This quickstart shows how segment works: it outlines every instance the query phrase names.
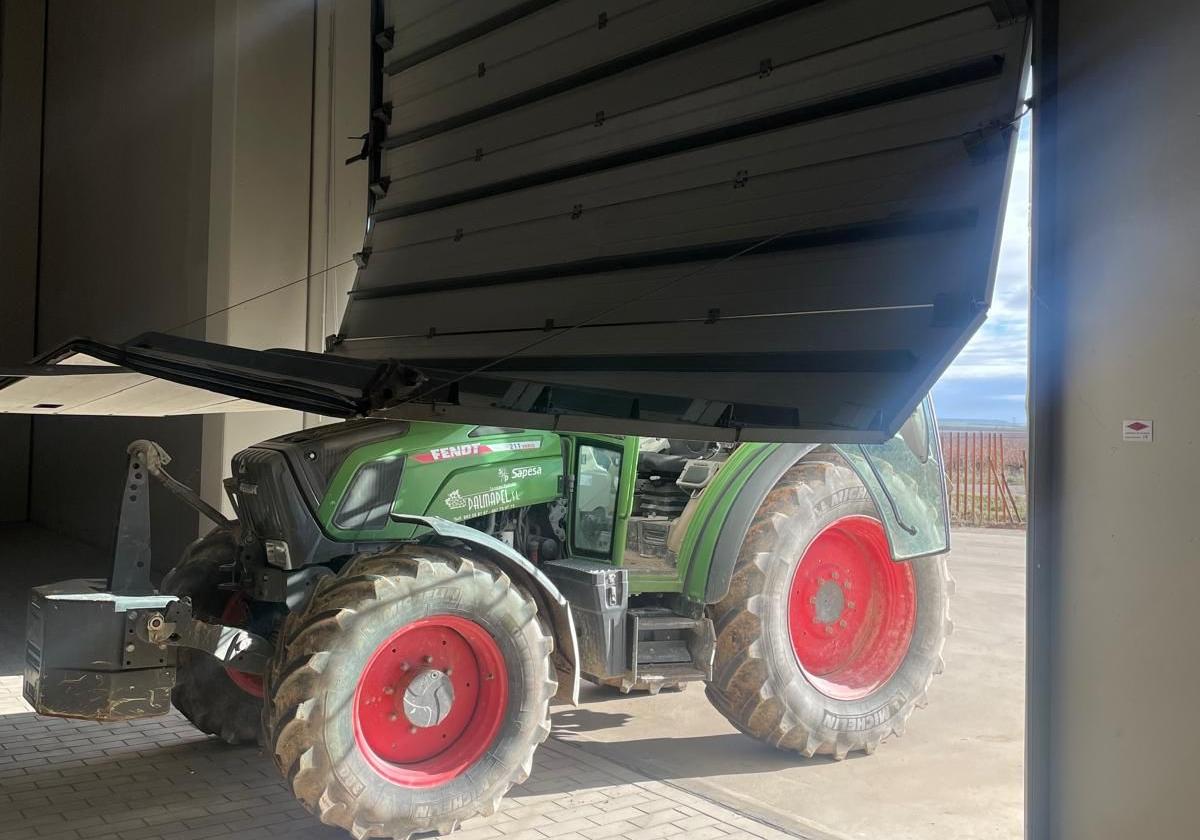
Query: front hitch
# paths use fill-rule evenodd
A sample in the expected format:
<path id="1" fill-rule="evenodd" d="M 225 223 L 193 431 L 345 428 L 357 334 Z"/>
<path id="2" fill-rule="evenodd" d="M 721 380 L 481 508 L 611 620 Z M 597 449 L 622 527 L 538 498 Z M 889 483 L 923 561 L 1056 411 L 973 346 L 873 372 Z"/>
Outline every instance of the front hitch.
<path id="1" fill-rule="evenodd" d="M 171 462 L 171 458 L 162 446 L 152 441 L 139 439 L 130 444 L 127 451 L 132 459 L 139 458 L 149 474 L 174 495 L 220 527 L 232 527 L 234 522 L 226 517 L 215 508 L 207 503 L 193 490 L 167 473 L 164 467 Z"/>
<path id="2" fill-rule="evenodd" d="M 110 579 L 72 580 L 34 588 L 28 607 L 24 697 L 38 714 L 105 721 L 135 719 L 168 713 L 179 646 L 208 652 L 224 664 L 249 673 L 263 673 L 272 651 L 271 642 L 243 629 L 195 619 L 189 598 L 157 593 L 150 581 L 151 560 L 148 479 L 153 477 L 174 494 L 224 528 L 234 524 L 165 472 L 164 466 L 171 459 L 157 443 L 139 440 L 131 444 Z"/>
<path id="3" fill-rule="evenodd" d="M 200 650 L 210 654 L 224 665 L 246 673 L 257 674 L 264 673 L 273 651 L 272 643 L 262 637 L 241 628 L 206 622 L 193 617 L 190 598 L 180 597 L 168 604 L 162 612 L 154 612 L 146 616 L 142 629 L 150 642 Z"/>

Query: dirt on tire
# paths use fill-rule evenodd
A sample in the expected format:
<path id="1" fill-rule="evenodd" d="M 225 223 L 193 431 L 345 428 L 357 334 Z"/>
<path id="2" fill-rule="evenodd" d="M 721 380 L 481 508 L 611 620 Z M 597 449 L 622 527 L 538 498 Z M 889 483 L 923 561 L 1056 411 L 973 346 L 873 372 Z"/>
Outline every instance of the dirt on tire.
<path id="1" fill-rule="evenodd" d="M 845 516 L 880 517 L 870 497 L 854 471 L 831 454 L 822 454 L 823 460 L 805 460 L 792 467 L 769 493 L 756 514 L 738 555 L 728 595 L 708 609 L 716 631 L 714 678 L 705 688 L 711 702 L 739 731 L 765 743 L 806 756 L 827 755 L 840 759 L 855 750 L 871 753 L 882 740 L 902 734 L 913 709 L 924 705 L 932 677 L 944 669 L 943 648 L 952 627 L 947 610 L 952 585 L 945 554 L 910 560 L 916 588 L 916 617 L 912 638 L 901 664 L 888 680 L 866 696 L 848 700 L 829 697 L 808 680 L 793 651 L 788 631 L 787 604 L 791 576 L 810 542 L 827 525 Z"/>
<path id="2" fill-rule="evenodd" d="M 529 778 L 535 748 L 550 735 L 549 702 L 558 687 L 551 659 L 553 644 L 532 597 L 480 557 L 442 547 L 413 543 L 354 558 L 335 576 L 322 579 L 306 608 L 287 617 L 267 677 L 263 720 L 272 756 L 299 801 L 323 822 L 349 830 L 355 837 L 407 837 L 416 831 L 451 831 L 460 821 L 476 815 L 494 813 L 508 788 Z M 498 732 L 483 757 L 449 781 L 423 787 L 397 785 L 376 771 L 357 745 L 351 708 L 364 663 L 390 633 L 424 617 L 448 613 L 470 619 L 485 628 L 499 646 L 508 674 L 508 704 Z"/>

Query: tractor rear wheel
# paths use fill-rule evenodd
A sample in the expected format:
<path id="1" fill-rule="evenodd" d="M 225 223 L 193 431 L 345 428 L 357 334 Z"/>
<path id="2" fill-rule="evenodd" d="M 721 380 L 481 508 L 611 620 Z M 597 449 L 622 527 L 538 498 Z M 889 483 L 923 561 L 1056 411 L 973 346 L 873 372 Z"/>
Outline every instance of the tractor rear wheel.
<path id="1" fill-rule="evenodd" d="M 275 761 L 299 800 L 325 823 L 346 829 L 358 837 L 407 837 L 414 832 L 452 830 L 458 822 L 475 815 L 494 813 L 507 789 L 529 777 L 535 748 L 550 734 L 549 703 L 557 685 L 551 660 L 552 639 L 540 622 L 535 601 L 499 571 L 446 548 L 409 544 L 351 560 L 337 576 L 324 579 L 305 608 L 287 618 L 266 679 L 264 726 Z"/>
<path id="2" fill-rule="evenodd" d="M 924 705 L 931 678 L 943 668 L 942 651 L 949 631 L 948 600 L 952 584 L 944 555 L 892 562 L 886 532 L 867 491 L 853 471 L 840 462 L 815 460 L 798 463 L 785 474 L 762 503 L 742 545 L 727 597 L 710 608 L 717 636 L 713 679 L 705 689 L 713 705 L 741 732 L 785 750 L 843 758 L 852 750 L 872 752 L 882 739 L 901 734 L 913 708 Z"/>
<path id="3" fill-rule="evenodd" d="M 262 677 L 222 666 L 215 658 L 201 651 L 180 646 L 177 650 L 176 684 L 172 691 L 172 703 L 192 724 L 205 733 L 216 735 L 231 744 L 261 743 Z M 248 626 L 250 619 L 250 608 L 241 592 L 231 592 L 220 588 L 220 583 L 233 580 L 228 568 L 236 559 L 238 550 L 237 534 L 233 529 L 215 529 L 189 546 L 181 560 L 164 578 L 161 589 L 165 593 L 190 597 L 195 617 L 234 626 Z"/>

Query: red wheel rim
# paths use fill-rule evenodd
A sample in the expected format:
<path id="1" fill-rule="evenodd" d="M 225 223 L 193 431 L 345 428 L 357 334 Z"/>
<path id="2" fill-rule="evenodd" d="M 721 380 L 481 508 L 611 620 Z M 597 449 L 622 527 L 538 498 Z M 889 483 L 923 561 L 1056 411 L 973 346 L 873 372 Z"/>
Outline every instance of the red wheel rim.
<path id="1" fill-rule="evenodd" d="M 810 542 L 791 580 L 788 599 L 789 631 L 793 650 L 804 675 L 820 692 L 834 699 L 851 700 L 867 696 L 892 677 L 905 658 L 912 638 L 916 619 L 915 579 L 910 564 L 892 561 L 885 531 L 880 521 L 864 516 L 847 516 L 827 526 Z"/>
<path id="2" fill-rule="evenodd" d="M 220 620 L 222 624 L 241 628 L 245 628 L 251 617 L 249 606 L 245 597 L 245 593 L 238 591 L 227 601 Z M 252 674 L 225 666 L 226 673 L 234 684 L 243 691 L 259 699 L 264 697 L 263 677 L 259 674 Z"/>
<path id="3" fill-rule="evenodd" d="M 508 677 L 504 659 L 494 639 L 483 627 L 468 619 L 451 615 L 434 615 L 412 623 L 395 632 L 374 651 L 360 677 L 353 701 L 354 736 L 359 750 L 376 772 L 396 785 L 407 787 L 431 787 L 456 778 L 481 758 L 494 741 L 505 715 L 508 698 Z"/>

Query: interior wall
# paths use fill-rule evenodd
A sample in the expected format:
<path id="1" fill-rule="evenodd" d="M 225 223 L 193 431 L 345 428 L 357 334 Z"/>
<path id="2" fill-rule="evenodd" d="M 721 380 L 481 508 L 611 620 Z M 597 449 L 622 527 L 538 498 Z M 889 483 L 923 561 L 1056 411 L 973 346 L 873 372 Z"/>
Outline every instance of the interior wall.
<path id="1" fill-rule="evenodd" d="M 1057 27 L 1057 42 L 1043 45 L 1041 104 L 1047 109 L 1035 126 L 1035 247 L 1033 347 L 1034 493 L 1030 538 L 1033 665 L 1030 774 L 1030 837 L 1089 840 L 1200 836 L 1200 813 L 1195 806 L 1200 729 L 1190 723 L 1200 702 L 1195 604 L 1200 603 L 1196 526 L 1197 477 L 1200 473 L 1200 304 L 1200 85 L 1200 5 L 1183 0 L 1061 0 L 1043 11 L 1044 35 Z M 1123 442 L 1122 423 L 1134 419 L 1153 420 L 1153 442 Z"/>
<path id="2" fill-rule="evenodd" d="M 206 339 L 256 349 L 276 347 L 323 349 L 323 335 L 335 330 L 345 296 L 338 289 L 348 289 L 354 277 L 353 252 L 361 248 L 365 216 L 366 164 L 344 165 L 361 144 L 347 137 L 364 131 L 368 108 L 369 0 L 298 2 L 291 0 L 260 0 L 252 3 L 217 0 L 216 13 L 207 312 L 223 312 L 206 320 Z M 232 456 L 250 444 L 303 427 L 307 419 L 291 410 L 204 417 L 202 496 L 232 513 L 221 486 Z"/>
<path id="3" fill-rule="evenodd" d="M 42 103 L 43 47 L 45 4 L 42 0 L 26 0 L 22 2 L 0 2 L 0 254 L 3 262 L 0 278 L 0 365 L 25 363 L 34 355 L 34 322 L 36 282 Z M 24 521 L 28 515 L 30 417 L 2 416 L 0 420 L 0 522 Z"/>
<path id="4" fill-rule="evenodd" d="M 205 322 L 206 340 L 258 349 L 305 346 L 309 216 L 313 58 L 313 4 L 278 0 L 244 3 L 237 0 L 217 0 L 215 8 L 215 70 L 213 87 L 207 312 L 218 313 Z M 204 456 L 201 492 L 207 500 L 233 513 L 221 487 L 231 456 L 251 443 L 300 427 L 301 416 L 289 411 L 266 411 L 240 416 L 216 415 L 204 418 Z"/>
<path id="5" fill-rule="evenodd" d="M 163 3 L 152 0 L 119 0 L 98 4 L 49 0 L 46 33 L 46 105 L 36 349 L 42 353 L 79 334 L 118 342 L 146 330 L 165 330 L 203 314 L 208 256 L 208 176 L 211 115 L 213 10 L 211 2 Z M 181 480 L 195 482 L 200 475 L 200 422 L 194 418 L 149 419 L 41 417 L 34 419 L 31 519 L 97 546 L 111 545 L 128 441 L 144 437 L 160 441 L 174 457 L 173 469 Z M 196 533 L 195 517 L 161 495 L 153 503 L 156 558 L 173 558 Z"/>
<path id="6" fill-rule="evenodd" d="M 318 0 L 313 107 L 312 227 L 310 261 L 308 350 L 324 351 L 326 338 L 338 332 L 357 269 L 352 256 L 363 247 L 367 207 L 367 162 L 346 163 L 347 159 L 359 152 L 370 106 L 370 50 L 364 48 L 370 33 L 370 0 Z"/>
<path id="7" fill-rule="evenodd" d="M 147 330 L 163 330 L 248 347 L 322 347 L 324 334 L 335 331 L 365 221 L 365 164 L 343 165 L 358 150 L 367 119 L 369 0 L 209 0 L 187 3 L 127 0 L 99 3 L 47 2 L 3 3 L 7 20 L 18 7 L 27 25 L 5 29 L 19 44 L 4 52 L 6 63 L 18 62 L 0 101 L 12 114 L 14 90 L 21 110 L 39 119 L 2 120 L 3 238 L 8 271 L 1 272 L 0 360 L 22 362 L 78 334 L 118 342 Z M 145 436 L 161 442 L 173 456 L 172 473 L 223 504 L 222 482 L 231 455 L 250 443 L 300 427 L 307 419 L 292 412 L 268 411 L 229 417 L 151 419 L 38 417 L 31 428 L 26 418 L 1 418 L 0 433 L 17 444 L 0 447 L 0 469 L 7 480 L 0 484 L 0 517 L 25 513 L 24 487 L 31 486 L 30 517 L 42 524 L 103 548 L 112 544 L 128 441 Z M 155 567 L 161 573 L 198 532 L 197 515 L 163 495 L 154 494 Z M 39 176 L 41 74 L 30 68 L 45 55 L 45 164 Z M 32 439 L 30 472 L 21 460 Z M 34 19 L 39 9 L 47 9 L 44 25 Z"/>

